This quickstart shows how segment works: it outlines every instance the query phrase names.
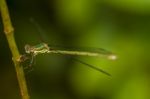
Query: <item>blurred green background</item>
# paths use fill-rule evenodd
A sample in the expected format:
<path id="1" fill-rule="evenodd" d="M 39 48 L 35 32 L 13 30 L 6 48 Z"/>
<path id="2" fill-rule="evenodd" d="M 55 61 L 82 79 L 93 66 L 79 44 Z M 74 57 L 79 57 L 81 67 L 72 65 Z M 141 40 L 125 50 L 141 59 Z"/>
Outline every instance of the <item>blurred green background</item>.
<path id="1" fill-rule="evenodd" d="M 117 54 L 118 58 L 116 61 L 110 61 L 102 59 L 87 57 L 75 57 L 77 58 L 107 71 L 113 76 L 109 77 L 85 66 L 77 62 L 72 61 L 71 59 L 65 56 L 57 55 L 40 55 L 36 57 L 36 61 L 33 67 L 34 70 L 30 72 L 26 71 L 26 75 L 27 83 L 31 99 L 150 99 L 149 90 L 150 92 L 150 57 L 150 48 L 149 44 L 150 40 L 150 1 L 146 0 L 7 0 L 13 25 L 15 29 L 15 39 L 21 53 L 24 54 L 24 45 L 27 44 L 36 45 L 43 41 L 52 45 L 70 46 L 77 47 L 94 47 L 107 49 Z M 3 26 L 0 18 L 0 99 L 21 99 L 20 95 L 14 67 L 11 59 L 11 55 L 6 38 L 3 32 Z M 38 27 L 30 21 L 31 18 L 35 20 L 39 25 Z"/>

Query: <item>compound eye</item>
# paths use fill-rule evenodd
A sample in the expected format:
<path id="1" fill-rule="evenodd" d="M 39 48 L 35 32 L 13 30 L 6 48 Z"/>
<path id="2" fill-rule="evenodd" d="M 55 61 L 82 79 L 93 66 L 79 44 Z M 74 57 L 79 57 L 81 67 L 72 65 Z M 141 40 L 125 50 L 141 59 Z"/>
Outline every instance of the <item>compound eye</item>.
<path id="1" fill-rule="evenodd" d="M 27 44 L 25 46 L 25 52 L 29 54 L 31 53 L 31 46 Z"/>

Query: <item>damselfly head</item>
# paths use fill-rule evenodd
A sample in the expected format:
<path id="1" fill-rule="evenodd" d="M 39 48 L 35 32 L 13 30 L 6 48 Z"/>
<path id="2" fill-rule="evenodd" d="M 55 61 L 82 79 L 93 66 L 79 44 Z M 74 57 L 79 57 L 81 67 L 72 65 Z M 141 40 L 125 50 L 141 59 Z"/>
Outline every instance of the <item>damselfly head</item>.
<path id="1" fill-rule="evenodd" d="M 25 46 L 25 51 L 28 55 L 29 54 L 33 51 L 31 49 L 33 48 L 29 45 L 27 43 Z"/>

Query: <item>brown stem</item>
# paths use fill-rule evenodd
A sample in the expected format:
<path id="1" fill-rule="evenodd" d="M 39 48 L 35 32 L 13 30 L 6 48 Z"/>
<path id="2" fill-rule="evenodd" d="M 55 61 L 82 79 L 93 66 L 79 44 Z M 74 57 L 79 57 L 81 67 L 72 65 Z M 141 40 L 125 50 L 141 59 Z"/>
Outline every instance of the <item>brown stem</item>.
<path id="1" fill-rule="evenodd" d="M 23 99 L 29 99 L 29 95 L 28 92 L 25 78 L 23 68 L 20 64 L 19 61 L 16 61 L 19 59 L 20 55 L 15 41 L 14 34 L 14 28 L 13 28 L 9 14 L 9 13 L 6 2 L 5 0 L 0 0 L 0 10 L 3 23 L 4 27 L 4 32 L 6 36 L 9 46 L 10 49 L 12 53 L 13 58 L 12 58 L 13 60 L 16 72 L 19 85 L 22 98 Z"/>

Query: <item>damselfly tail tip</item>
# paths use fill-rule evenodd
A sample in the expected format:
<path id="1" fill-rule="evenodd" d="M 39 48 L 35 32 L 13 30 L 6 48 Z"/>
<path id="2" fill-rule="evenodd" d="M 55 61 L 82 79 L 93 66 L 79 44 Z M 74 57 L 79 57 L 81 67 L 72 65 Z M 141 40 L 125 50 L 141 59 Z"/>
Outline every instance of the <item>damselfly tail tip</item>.
<path id="1" fill-rule="evenodd" d="M 112 54 L 108 56 L 108 59 L 111 60 L 116 60 L 117 58 L 118 57 L 114 54 Z"/>

